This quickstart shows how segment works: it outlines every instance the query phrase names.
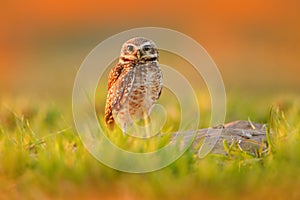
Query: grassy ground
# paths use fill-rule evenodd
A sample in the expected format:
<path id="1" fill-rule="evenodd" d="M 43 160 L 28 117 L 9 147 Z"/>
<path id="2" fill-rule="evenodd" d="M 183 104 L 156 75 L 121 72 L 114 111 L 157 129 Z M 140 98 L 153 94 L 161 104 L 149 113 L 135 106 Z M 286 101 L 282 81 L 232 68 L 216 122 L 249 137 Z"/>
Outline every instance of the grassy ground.
<path id="1" fill-rule="evenodd" d="M 257 96 L 248 96 L 244 94 L 231 92 L 228 96 L 227 121 L 251 118 L 252 121 L 268 123 L 272 130 L 273 134 L 269 141 L 269 155 L 255 157 L 247 155 L 237 149 L 233 149 L 230 156 L 211 155 L 201 160 L 197 159 L 191 152 L 187 152 L 181 158 L 171 165 L 161 170 L 145 174 L 129 174 L 116 171 L 103 165 L 90 155 L 84 147 L 73 125 L 71 112 L 49 102 L 33 102 L 25 99 L 17 101 L 10 99 L 2 100 L 0 112 L 0 199 L 50 199 L 54 197 L 62 199 L 80 199 L 84 198 L 97 199 L 103 198 L 112 199 L 164 199 L 168 198 L 177 199 L 213 199 L 217 198 L 230 199 L 261 199 L 265 198 L 278 199 L 300 199 L 300 193 L 300 119 L 299 96 L 293 96 L 289 98 Z M 204 127 L 208 125 L 208 117 L 203 117 L 200 126 Z M 209 115 L 209 109 L 202 109 L 204 116 Z M 201 106 L 205 108 L 207 102 L 204 102 Z"/>

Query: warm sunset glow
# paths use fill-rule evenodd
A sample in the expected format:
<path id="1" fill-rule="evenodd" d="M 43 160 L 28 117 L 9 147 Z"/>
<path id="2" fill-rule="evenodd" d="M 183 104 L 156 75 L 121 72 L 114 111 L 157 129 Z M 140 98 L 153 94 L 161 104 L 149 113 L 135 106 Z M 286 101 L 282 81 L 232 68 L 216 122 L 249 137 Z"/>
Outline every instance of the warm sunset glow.
<path id="1" fill-rule="evenodd" d="M 88 49 L 94 48 L 95 42 L 85 48 L 80 46 L 78 40 L 86 42 L 93 40 L 99 42 L 109 36 L 118 32 L 135 27 L 148 26 L 159 26 L 178 30 L 194 38 L 205 47 L 217 63 L 225 79 L 228 79 L 228 84 L 250 80 L 242 78 L 233 78 L 231 74 L 242 74 L 247 70 L 252 80 L 256 78 L 260 85 L 265 81 L 277 83 L 278 78 L 288 86 L 299 84 L 299 80 L 296 75 L 299 71 L 299 61 L 298 57 L 300 50 L 298 46 L 300 30 L 299 23 L 300 15 L 297 9 L 300 4 L 296 1 L 255 1 L 241 2 L 236 0 L 219 2 L 215 1 L 204 2 L 198 1 L 185 2 L 179 1 L 168 2 L 152 1 L 133 1 L 126 4 L 107 1 L 88 1 L 84 3 L 77 1 L 32 1 L 18 1 L 14 0 L 3 3 L 1 12 L 2 18 L 0 38 L 1 65 L 0 70 L 1 84 L 10 85 L 22 80 L 22 76 L 30 76 L 27 71 L 35 71 L 35 69 L 21 70 L 20 68 L 30 68 L 40 64 L 30 62 L 39 62 L 40 58 L 45 62 L 45 57 L 41 58 L 36 52 L 43 54 L 52 46 L 62 50 L 61 45 L 70 44 L 74 45 L 82 59 L 76 62 L 78 67 Z M 77 57 L 74 53 L 63 52 L 59 57 L 60 65 L 65 66 L 67 71 L 68 64 L 65 60 L 66 55 Z M 263 77 L 256 77 L 259 72 Z"/>

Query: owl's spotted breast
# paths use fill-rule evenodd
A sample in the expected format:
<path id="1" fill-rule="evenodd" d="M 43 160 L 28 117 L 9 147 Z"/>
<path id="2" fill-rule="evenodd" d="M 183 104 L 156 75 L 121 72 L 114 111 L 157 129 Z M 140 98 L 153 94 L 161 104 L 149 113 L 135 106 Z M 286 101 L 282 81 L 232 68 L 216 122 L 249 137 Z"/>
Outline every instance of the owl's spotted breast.
<path id="1" fill-rule="evenodd" d="M 151 108 L 156 101 L 159 97 L 162 85 L 161 78 L 162 80 L 162 74 L 159 68 L 159 66 L 154 63 L 148 63 L 148 64 L 137 66 L 133 69 L 134 73 L 134 78 L 131 91 L 127 94 L 125 94 L 125 99 L 123 106 L 120 110 L 115 109 L 118 117 L 121 123 L 125 123 L 130 124 L 132 120 L 139 119 L 143 118 L 144 114 L 149 115 L 151 110 Z"/>

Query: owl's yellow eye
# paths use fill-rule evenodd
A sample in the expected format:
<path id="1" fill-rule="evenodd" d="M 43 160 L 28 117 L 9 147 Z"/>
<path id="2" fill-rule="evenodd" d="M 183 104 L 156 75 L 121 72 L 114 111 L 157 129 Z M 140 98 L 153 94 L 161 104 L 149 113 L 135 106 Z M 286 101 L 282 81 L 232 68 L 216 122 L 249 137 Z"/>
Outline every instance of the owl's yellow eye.
<path id="1" fill-rule="evenodd" d="M 134 46 L 130 45 L 127 46 L 127 51 L 131 53 L 133 52 L 134 48 Z"/>

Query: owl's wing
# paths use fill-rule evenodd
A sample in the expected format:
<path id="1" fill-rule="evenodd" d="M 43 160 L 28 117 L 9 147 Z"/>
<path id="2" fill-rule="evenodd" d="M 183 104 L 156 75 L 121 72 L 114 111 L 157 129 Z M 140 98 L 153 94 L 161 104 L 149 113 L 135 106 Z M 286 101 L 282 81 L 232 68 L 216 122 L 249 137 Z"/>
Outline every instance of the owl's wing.
<path id="1" fill-rule="evenodd" d="M 117 76 L 113 76 L 111 77 L 116 79 L 112 80 L 109 80 L 108 89 L 109 87 L 108 94 L 106 103 L 105 114 L 105 123 L 109 125 L 113 125 L 114 123 L 113 115 L 112 111 L 115 110 L 115 111 L 119 111 L 126 102 L 127 100 L 128 95 L 131 91 L 133 84 L 134 78 L 134 74 L 133 70 L 124 70 L 122 69 L 121 73 Z"/>
<path id="2" fill-rule="evenodd" d="M 110 71 L 108 81 L 108 91 L 109 91 L 111 87 L 116 81 L 121 74 L 123 70 L 123 65 L 118 64 Z"/>
<path id="3" fill-rule="evenodd" d="M 112 102 L 112 107 L 115 111 L 119 111 L 122 107 L 127 101 L 128 98 L 127 98 L 131 91 L 133 85 L 134 79 L 134 73 L 131 69 L 130 71 L 125 71 L 121 74 L 116 82 L 115 81 L 114 88 L 114 94 L 115 94 Z"/>
<path id="4" fill-rule="evenodd" d="M 160 86 L 157 98 L 156 99 L 157 101 L 160 97 L 162 92 L 163 85 L 162 87 L 162 82 L 160 82 Z M 158 77 L 155 79 L 159 80 L 163 81 L 162 80 L 163 75 L 161 70 L 159 70 Z"/>
<path id="5" fill-rule="evenodd" d="M 161 87 L 156 100 L 158 100 L 160 98 L 162 91 L 162 87 Z"/>

